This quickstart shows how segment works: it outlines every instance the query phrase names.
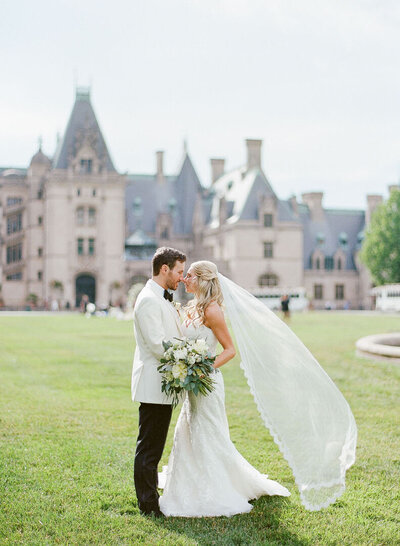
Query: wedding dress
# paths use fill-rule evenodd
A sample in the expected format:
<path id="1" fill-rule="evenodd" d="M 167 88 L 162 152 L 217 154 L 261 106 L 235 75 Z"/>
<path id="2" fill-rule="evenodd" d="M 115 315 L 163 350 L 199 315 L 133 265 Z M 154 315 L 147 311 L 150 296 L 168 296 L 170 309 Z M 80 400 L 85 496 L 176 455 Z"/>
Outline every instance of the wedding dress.
<path id="1" fill-rule="evenodd" d="M 196 396 L 192 393 L 187 394 L 182 407 L 175 430 L 173 446 L 168 465 L 159 476 L 159 487 L 165 490 L 159 501 L 161 511 L 167 516 L 195 517 L 218 516 L 230 516 L 251 511 L 252 506 L 248 501 L 264 495 L 290 496 L 289 490 L 262 474 L 252 467 L 236 449 L 230 438 L 224 402 L 225 397 L 222 373 L 217 369 L 213 375 L 215 382 L 215 389 L 207 396 Z M 191 323 L 183 327 L 185 336 L 192 338 L 202 338 L 206 340 L 212 354 L 216 355 L 217 340 L 212 330 L 203 325 L 197 326 Z"/>

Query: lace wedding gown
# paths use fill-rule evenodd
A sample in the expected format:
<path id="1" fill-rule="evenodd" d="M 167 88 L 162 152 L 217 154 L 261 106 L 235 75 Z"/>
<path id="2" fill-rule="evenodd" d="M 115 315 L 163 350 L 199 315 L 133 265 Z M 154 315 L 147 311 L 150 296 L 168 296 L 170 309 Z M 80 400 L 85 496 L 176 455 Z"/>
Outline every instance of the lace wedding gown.
<path id="1" fill-rule="evenodd" d="M 165 490 L 159 501 L 161 512 L 167 516 L 195 517 L 216 516 L 231 516 L 235 514 L 249 512 L 253 507 L 248 501 L 264 495 L 290 496 L 289 491 L 278 483 L 269 479 L 254 468 L 242 457 L 230 440 L 228 423 L 225 411 L 223 378 L 220 370 L 214 372 L 215 388 L 208 396 L 195 396 L 192 392 L 186 396 L 175 430 L 173 446 L 168 465 L 159 476 L 159 487 Z M 185 328 L 184 334 L 190 338 L 204 338 L 209 346 L 211 353 L 215 354 L 218 342 L 212 330 L 203 325 L 196 327 L 192 323 Z"/>

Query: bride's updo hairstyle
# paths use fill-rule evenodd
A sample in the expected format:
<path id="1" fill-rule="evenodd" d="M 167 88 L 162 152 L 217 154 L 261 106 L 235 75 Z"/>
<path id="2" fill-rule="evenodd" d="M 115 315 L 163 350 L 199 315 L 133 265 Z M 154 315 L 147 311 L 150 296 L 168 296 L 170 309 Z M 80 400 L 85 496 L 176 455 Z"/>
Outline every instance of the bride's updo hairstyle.
<path id="1" fill-rule="evenodd" d="M 190 318 L 200 320 L 201 323 L 204 323 L 205 317 L 205 310 L 212 301 L 222 306 L 223 302 L 222 292 L 218 277 L 218 270 L 216 265 L 209 261 L 198 261 L 191 264 L 190 268 L 198 281 L 197 290 L 195 294 L 195 298 L 187 305 L 187 313 Z"/>

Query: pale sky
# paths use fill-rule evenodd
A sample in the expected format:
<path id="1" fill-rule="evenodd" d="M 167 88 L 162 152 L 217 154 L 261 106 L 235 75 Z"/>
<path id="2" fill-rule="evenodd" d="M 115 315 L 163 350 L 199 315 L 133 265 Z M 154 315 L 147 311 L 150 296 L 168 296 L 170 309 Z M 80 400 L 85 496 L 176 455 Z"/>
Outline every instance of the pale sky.
<path id="1" fill-rule="evenodd" d="M 387 186 L 400 181 L 400 2 L 396 0 L 119 0 L 108 2 L 89 0 L 3 0 L 0 9 L 0 166 L 26 167 L 35 152 L 39 135 L 43 137 L 43 152 L 54 154 L 57 132 L 63 134 L 74 102 L 75 85 L 91 85 L 92 102 L 116 168 L 121 172 L 150 173 L 155 171 L 155 150 L 164 149 L 167 174 L 176 173 L 180 165 L 184 139 L 203 185 L 210 184 L 210 157 L 225 157 L 228 170 L 245 162 L 245 138 L 263 139 L 262 167 L 280 199 L 310 191 L 323 191 L 325 207 L 364 208 L 366 193 L 387 194 Z"/>

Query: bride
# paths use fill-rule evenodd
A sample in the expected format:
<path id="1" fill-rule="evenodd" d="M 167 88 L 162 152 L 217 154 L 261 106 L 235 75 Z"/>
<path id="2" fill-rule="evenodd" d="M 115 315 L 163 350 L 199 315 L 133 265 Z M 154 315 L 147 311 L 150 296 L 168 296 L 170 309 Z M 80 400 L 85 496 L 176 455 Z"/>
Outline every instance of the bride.
<path id="1" fill-rule="evenodd" d="M 344 492 L 346 471 L 355 461 L 357 430 L 351 409 L 338 389 L 308 350 L 287 325 L 262 303 L 246 291 L 219 273 L 215 264 L 206 261 L 192 263 L 184 280 L 187 292 L 195 295 L 187 307 L 183 334 L 191 338 L 204 338 L 214 356 L 219 341 L 223 350 L 216 358 L 214 365 L 215 390 L 207 396 L 196 396 L 192 393 L 187 394 L 175 429 L 173 446 L 167 467 L 160 476 L 159 485 L 165 491 L 160 499 L 160 509 L 165 516 L 201 517 L 208 516 L 229 516 L 250 511 L 253 507 L 248 501 L 264 495 L 290 496 L 287 489 L 256 470 L 239 453 L 231 442 L 224 404 L 224 383 L 219 368 L 235 356 L 235 349 L 224 318 L 223 305 L 230 322 L 240 352 L 242 368 L 262 419 L 291 468 L 304 506 L 309 510 L 319 510 L 331 504 Z"/>
<path id="2" fill-rule="evenodd" d="M 231 516 L 235 514 L 249 512 L 253 507 L 248 501 L 264 495 L 275 495 L 290 496 L 289 491 L 278 483 L 269 479 L 254 468 L 242 457 L 230 440 L 229 431 L 224 402 L 224 383 L 219 368 L 232 359 L 236 352 L 226 324 L 222 307 L 223 299 L 216 266 L 212 262 L 203 261 L 192 263 L 184 280 L 186 291 L 196 296 L 187 309 L 187 318 L 183 326 L 183 333 L 189 338 L 205 338 L 211 354 L 215 355 L 218 341 L 224 350 L 215 358 L 214 389 L 208 396 L 195 396 L 192 392 L 187 395 L 182 408 L 175 431 L 173 448 L 169 460 L 167 468 L 160 477 L 159 484 L 164 490 L 163 496 L 159 499 L 161 512 L 168 516 L 202 517 L 207 516 Z"/>

